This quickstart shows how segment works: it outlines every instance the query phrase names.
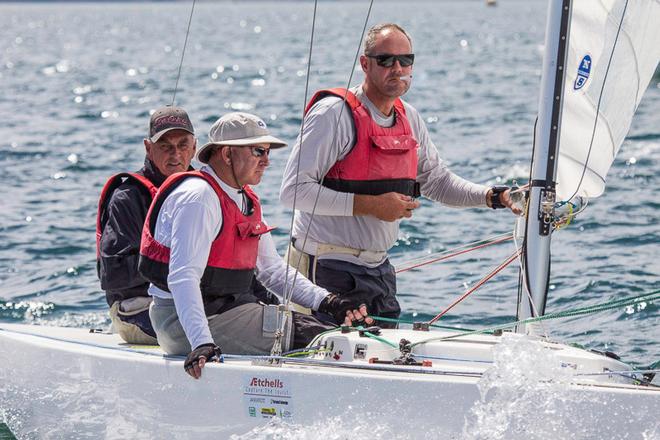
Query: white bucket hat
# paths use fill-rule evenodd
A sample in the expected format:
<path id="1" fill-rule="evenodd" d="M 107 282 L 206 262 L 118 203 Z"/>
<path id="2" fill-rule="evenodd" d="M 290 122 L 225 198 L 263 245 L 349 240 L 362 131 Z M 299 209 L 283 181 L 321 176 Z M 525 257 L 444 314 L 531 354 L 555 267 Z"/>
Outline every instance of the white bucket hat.
<path id="1" fill-rule="evenodd" d="M 212 151 L 212 146 L 245 146 L 265 143 L 270 144 L 271 149 L 279 148 L 287 146 L 285 142 L 271 135 L 264 121 L 258 117 L 249 113 L 239 112 L 234 112 L 225 115 L 218 119 L 212 126 L 209 131 L 209 142 L 205 144 L 198 150 L 197 157 L 198 161 L 204 163 L 208 163 L 209 157 Z"/>

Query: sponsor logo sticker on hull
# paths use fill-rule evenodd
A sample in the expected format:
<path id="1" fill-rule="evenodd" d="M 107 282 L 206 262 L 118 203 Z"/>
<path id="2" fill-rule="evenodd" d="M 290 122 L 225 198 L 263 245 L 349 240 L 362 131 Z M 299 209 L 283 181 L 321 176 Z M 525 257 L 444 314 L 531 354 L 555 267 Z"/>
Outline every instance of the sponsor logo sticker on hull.
<path id="1" fill-rule="evenodd" d="M 577 76 L 574 83 L 574 90 L 578 90 L 584 87 L 590 75 L 591 69 L 592 60 L 589 55 L 585 55 L 580 62 L 578 67 Z"/>
<path id="2" fill-rule="evenodd" d="M 271 375 L 245 375 L 243 378 L 243 400 L 246 413 L 251 418 L 269 419 L 274 417 L 278 417 L 289 420 L 293 418 L 293 401 L 290 386 L 287 379 Z"/>

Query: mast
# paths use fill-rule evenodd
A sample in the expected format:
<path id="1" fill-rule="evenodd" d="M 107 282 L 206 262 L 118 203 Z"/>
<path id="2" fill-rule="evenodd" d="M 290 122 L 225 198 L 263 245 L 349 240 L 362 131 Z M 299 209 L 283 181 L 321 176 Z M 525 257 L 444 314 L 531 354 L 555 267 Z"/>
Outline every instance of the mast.
<path id="1" fill-rule="evenodd" d="M 550 274 L 550 247 L 555 196 L 555 187 L 565 71 L 572 0 L 549 0 L 546 30 L 545 47 L 539 104 L 538 120 L 536 127 L 529 192 L 529 207 L 525 228 L 525 236 L 523 254 L 524 287 L 530 295 L 524 293 L 519 300 L 517 314 L 518 320 L 544 314 Z M 533 307 L 530 303 L 529 295 L 532 299 Z M 524 332 L 525 328 L 516 330 Z"/>

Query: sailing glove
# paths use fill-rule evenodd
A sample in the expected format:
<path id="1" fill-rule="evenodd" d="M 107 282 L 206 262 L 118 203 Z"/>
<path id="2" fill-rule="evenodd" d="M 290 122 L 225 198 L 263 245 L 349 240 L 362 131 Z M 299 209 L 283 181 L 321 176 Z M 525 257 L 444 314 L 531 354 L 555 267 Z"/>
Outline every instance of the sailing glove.
<path id="1" fill-rule="evenodd" d="M 206 362 L 220 361 L 220 357 L 222 353 L 219 347 L 212 343 L 211 343 L 201 345 L 194 350 L 190 353 L 188 355 L 184 363 L 184 369 L 187 371 L 192 368 L 194 364 L 199 362 L 200 357 L 204 356 L 206 358 Z"/>
<path id="2" fill-rule="evenodd" d="M 323 299 L 318 308 L 318 312 L 329 314 L 334 318 L 336 323 L 340 324 L 344 322 L 347 310 L 352 310 L 359 309 L 359 306 L 370 303 L 359 295 L 341 296 L 335 293 L 331 293 Z"/>
<path id="3" fill-rule="evenodd" d="M 503 204 L 501 200 L 501 194 L 510 189 L 508 186 L 496 185 L 491 188 L 490 203 L 492 209 L 502 209 L 507 207 Z"/>

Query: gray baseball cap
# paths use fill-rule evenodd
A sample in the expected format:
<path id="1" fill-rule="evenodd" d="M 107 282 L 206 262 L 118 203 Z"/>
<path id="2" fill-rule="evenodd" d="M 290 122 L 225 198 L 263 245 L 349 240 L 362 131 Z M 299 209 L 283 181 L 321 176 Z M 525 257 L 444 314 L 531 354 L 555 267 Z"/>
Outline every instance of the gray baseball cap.
<path id="1" fill-rule="evenodd" d="M 193 135 L 195 134 L 193 126 L 186 111 L 179 107 L 173 106 L 166 106 L 158 109 L 151 115 L 149 127 L 149 138 L 151 142 L 156 142 L 167 132 L 178 129 L 186 131 Z"/>
<path id="2" fill-rule="evenodd" d="M 265 143 L 270 144 L 271 149 L 281 148 L 287 146 L 285 142 L 271 135 L 264 121 L 258 117 L 249 113 L 239 112 L 233 112 L 225 115 L 218 119 L 212 126 L 209 131 L 209 142 L 205 144 L 198 150 L 197 156 L 198 162 L 207 163 L 213 146 L 246 146 Z"/>

